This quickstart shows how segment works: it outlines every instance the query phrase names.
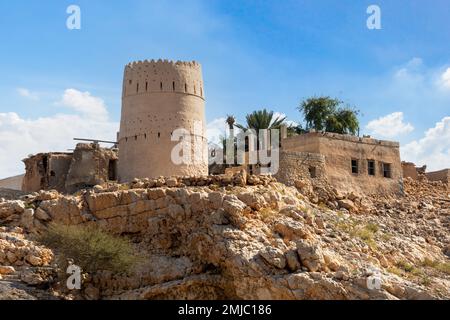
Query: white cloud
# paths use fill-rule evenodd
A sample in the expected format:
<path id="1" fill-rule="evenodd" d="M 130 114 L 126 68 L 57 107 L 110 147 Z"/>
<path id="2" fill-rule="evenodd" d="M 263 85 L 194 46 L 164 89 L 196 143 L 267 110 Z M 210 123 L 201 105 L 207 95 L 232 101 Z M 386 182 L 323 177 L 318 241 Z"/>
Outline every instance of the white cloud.
<path id="1" fill-rule="evenodd" d="M 39 98 L 38 94 L 29 90 L 25 88 L 17 88 L 17 93 L 21 96 L 35 101 L 39 100 Z"/>
<path id="2" fill-rule="evenodd" d="M 405 123 L 403 120 L 403 112 L 395 112 L 380 118 L 370 121 L 365 128 L 370 131 L 370 133 L 376 136 L 387 138 L 393 138 L 405 134 L 412 132 L 415 128 L 409 123 Z"/>
<path id="3" fill-rule="evenodd" d="M 62 99 L 59 103 L 60 104 L 81 113 L 90 118 L 101 120 L 107 120 L 108 114 L 104 101 L 100 98 L 93 96 L 88 92 L 82 92 L 75 89 L 67 89 L 64 93 Z"/>
<path id="4" fill-rule="evenodd" d="M 94 97 L 87 93 L 78 96 L 76 89 L 66 90 L 63 97 L 69 97 L 66 101 L 69 102 L 68 106 L 85 106 L 83 107 L 72 107 L 78 113 L 74 114 L 58 114 L 51 116 L 34 119 L 26 119 L 14 112 L 6 113 L 0 113 L 0 178 L 19 174 L 24 172 L 24 164 L 20 161 L 30 154 L 42 152 L 57 151 L 65 151 L 70 148 L 74 147 L 73 137 L 81 137 L 94 138 L 108 140 L 115 140 L 116 134 L 119 128 L 119 124 L 108 120 L 108 115 L 106 107 L 101 99 Z M 98 108 L 96 112 L 86 112 L 87 102 L 91 102 L 94 107 Z M 70 97 L 76 98 L 72 101 Z"/>
<path id="5" fill-rule="evenodd" d="M 279 119 L 285 118 L 285 124 L 289 126 L 298 126 L 298 123 L 294 121 L 288 120 L 286 115 L 285 113 L 275 112 L 274 111 L 273 119 L 281 118 Z"/>
<path id="6" fill-rule="evenodd" d="M 217 144 L 221 145 L 221 138 L 226 136 L 227 129 L 226 118 L 224 117 L 220 117 L 222 118 L 218 118 L 214 119 L 206 124 L 206 134 L 208 141 L 208 142 Z"/>
<path id="7" fill-rule="evenodd" d="M 450 90 L 450 67 L 449 67 L 442 73 L 439 79 L 439 82 L 442 88 L 448 90 Z"/>
<path id="8" fill-rule="evenodd" d="M 448 116 L 439 121 L 433 128 L 428 129 L 425 133 L 423 138 L 410 142 L 401 149 L 402 159 L 408 161 L 414 162 L 418 165 L 426 164 L 428 171 L 438 170 L 450 167 L 450 117 Z"/>

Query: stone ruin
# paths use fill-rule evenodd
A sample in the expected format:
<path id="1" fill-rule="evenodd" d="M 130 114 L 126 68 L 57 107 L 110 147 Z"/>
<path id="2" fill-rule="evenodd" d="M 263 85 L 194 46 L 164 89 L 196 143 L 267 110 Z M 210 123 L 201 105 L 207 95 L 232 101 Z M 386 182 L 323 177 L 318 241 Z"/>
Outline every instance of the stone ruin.
<path id="1" fill-rule="evenodd" d="M 442 182 L 450 187 L 450 169 L 445 169 L 436 171 L 426 172 L 427 165 L 423 165 L 422 167 L 417 167 L 414 163 L 410 162 L 402 162 L 402 169 L 404 178 L 410 178 L 414 180 L 421 180 L 425 179 L 429 181 L 433 181 L 437 182 L 438 181 Z"/>
<path id="2" fill-rule="evenodd" d="M 48 153 L 39 153 L 23 160 L 26 168 L 26 173 L 23 179 L 22 186 L 22 190 L 26 192 L 35 192 L 41 190 L 48 190 L 53 189 L 63 193 L 73 193 L 81 189 L 87 188 L 110 181 L 115 181 L 117 178 L 117 159 L 118 161 L 117 149 L 109 149 L 100 147 L 99 144 L 93 143 L 88 144 L 84 143 L 78 143 L 73 153 L 52 152 Z"/>

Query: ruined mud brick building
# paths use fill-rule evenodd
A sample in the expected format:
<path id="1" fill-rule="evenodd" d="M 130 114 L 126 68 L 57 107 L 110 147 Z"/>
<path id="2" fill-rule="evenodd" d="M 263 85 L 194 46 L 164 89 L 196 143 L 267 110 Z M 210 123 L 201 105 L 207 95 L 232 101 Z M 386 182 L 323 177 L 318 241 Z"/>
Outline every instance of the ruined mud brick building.
<path id="1" fill-rule="evenodd" d="M 108 149 L 102 148 L 96 143 L 87 144 L 83 143 L 78 143 L 73 153 L 66 153 L 58 152 L 37 154 L 23 160 L 26 168 L 26 173 L 23 179 L 22 186 L 22 190 L 28 192 L 33 192 L 43 190 L 54 189 L 64 193 L 72 193 L 87 187 L 92 187 L 98 184 L 117 179 L 117 162 L 118 158 L 116 149 Z"/>
<path id="2" fill-rule="evenodd" d="M 145 60 L 128 64 L 125 68 L 124 74 L 121 119 L 118 141 L 119 145 L 119 154 L 118 177 L 120 182 L 130 181 L 135 178 L 181 175 L 208 175 L 207 142 L 205 135 L 205 122 L 204 107 L 205 101 L 201 65 L 196 62 L 182 62 Z M 174 163 L 171 157 L 172 151 L 179 141 L 171 141 L 174 131 L 181 128 L 186 130 L 184 140 L 191 150 L 191 163 Z M 199 158 L 194 160 L 194 154 Z"/>
<path id="3" fill-rule="evenodd" d="M 450 169 L 445 169 L 437 171 L 424 173 L 429 181 L 441 181 L 445 183 L 450 187 Z"/>
<path id="4" fill-rule="evenodd" d="M 408 177 L 413 179 L 414 180 L 418 180 L 420 175 L 424 175 L 426 171 L 426 165 L 425 165 L 421 167 L 417 167 L 414 163 L 402 161 L 401 166 L 402 164 L 403 177 L 406 178 Z"/>
<path id="5" fill-rule="evenodd" d="M 414 163 L 410 162 L 402 162 L 403 178 L 410 178 L 414 180 L 419 180 L 425 177 L 430 181 L 440 181 L 446 184 L 450 187 L 450 169 L 445 169 L 437 171 L 427 172 L 426 171 L 427 166 L 425 165 L 421 167 L 417 167 Z"/>
<path id="6" fill-rule="evenodd" d="M 339 189 L 351 190 L 356 192 L 373 194 L 382 193 L 402 193 L 402 169 L 400 160 L 399 143 L 395 142 L 378 140 L 367 137 L 359 137 L 332 133 L 316 132 L 312 132 L 281 139 L 281 144 L 279 170 L 276 176 L 282 182 L 291 185 L 300 177 L 305 177 L 313 179 L 325 179 L 332 185 Z"/>

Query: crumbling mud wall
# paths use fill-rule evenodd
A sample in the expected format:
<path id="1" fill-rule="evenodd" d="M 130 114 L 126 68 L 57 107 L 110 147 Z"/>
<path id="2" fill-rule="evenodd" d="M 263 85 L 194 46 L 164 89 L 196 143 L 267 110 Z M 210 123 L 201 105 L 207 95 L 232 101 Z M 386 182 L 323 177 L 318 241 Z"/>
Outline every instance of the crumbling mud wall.
<path id="1" fill-rule="evenodd" d="M 403 177 L 406 178 L 408 177 L 414 180 L 417 180 L 418 178 L 418 173 L 415 164 L 410 162 L 402 162 L 401 165 L 402 165 Z"/>
<path id="2" fill-rule="evenodd" d="M 445 183 L 450 187 L 450 169 L 446 169 L 438 171 L 425 173 L 428 180 L 433 181 L 441 181 Z"/>
<path id="3" fill-rule="evenodd" d="M 415 163 L 402 161 L 401 163 L 402 167 L 403 174 L 403 178 L 410 178 L 414 180 L 418 180 L 419 178 L 425 174 L 427 165 L 423 165 L 422 167 L 418 167 L 414 164 Z"/>
<path id="4" fill-rule="evenodd" d="M 22 190 L 28 192 L 35 192 L 41 190 L 46 190 L 53 189 L 61 192 L 65 192 L 65 181 L 67 173 L 72 157 L 72 153 L 40 153 L 23 160 L 26 172 L 22 185 Z"/>
<path id="5" fill-rule="evenodd" d="M 115 150 L 101 148 L 98 144 L 85 144 L 79 143 L 73 154 L 65 183 L 65 189 L 68 193 L 72 193 L 84 188 L 94 186 L 112 180 L 116 180 L 117 164 L 117 151 Z"/>
<path id="6" fill-rule="evenodd" d="M 116 180 L 117 164 L 117 150 L 101 148 L 98 144 L 93 143 L 89 144 L 79 143 L 73 153 L 42 153 L 35 155 L 23 160 L 26 168 L 26 172 L 22 184 L 22 190 L 28 192 L 35 192 L 41 190 L 56 190 L 62 193 L 72 193 L 83 188 L 89 187 L 109 181 Z"/>

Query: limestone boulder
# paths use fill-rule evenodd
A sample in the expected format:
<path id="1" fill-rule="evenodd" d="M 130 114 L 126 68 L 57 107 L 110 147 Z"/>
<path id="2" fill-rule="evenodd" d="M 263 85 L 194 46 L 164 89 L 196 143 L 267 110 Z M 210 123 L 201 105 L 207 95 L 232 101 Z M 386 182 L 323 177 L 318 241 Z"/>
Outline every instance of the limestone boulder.
<path id="1" fill-rule="evenodd" d="M 4 266 L 0 265 L 0 275 L 9 275 L 15 273 L 15 271 L 16 271 L 14 267 L 10 266 Z"/>
<path id="2" fill-rule="evenodd" d="M 341 199 L 343 200 L 338 200 L 338 202 L 339 208 L 343 208 L 351 212 L 358 212 L 358 209 L 352 200 L 348 199 Z"/>
<path id="3" fill-rule="evenodd" d="M 274 247 L 269 246 L 263 249 L 260 253 L 261 257 L 269 264 L 279 269 L 284 269 L 286 266 L 286 259 L 283 252 L 279 249 Z"/>
<path id="4" fill-rule="evenodd" d="M 320 245 L 316 243 L 309 243 L 305 241 L 298 241 L 297 244 L 297 252 L 300 258 L 302 264 L 311 272 L 315 272 L 320 270 L 325 263 L 322 249 Z"/>
<path id="5" fill-rule="evenodd" d="M 231 224 L 238 228 L 242 228 L 245 224 L 247 220 L 244 215 L 247 207 L 245 203 L 244 203 L 235 196 L 225 196 L 223 203 L 223 208 L 226 214 L 226 218 L 231 222 Z"/>

